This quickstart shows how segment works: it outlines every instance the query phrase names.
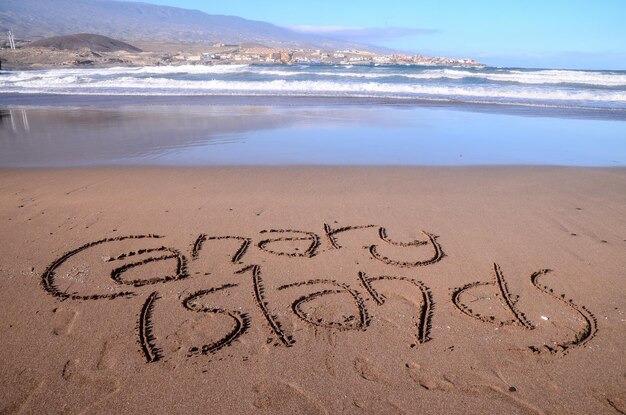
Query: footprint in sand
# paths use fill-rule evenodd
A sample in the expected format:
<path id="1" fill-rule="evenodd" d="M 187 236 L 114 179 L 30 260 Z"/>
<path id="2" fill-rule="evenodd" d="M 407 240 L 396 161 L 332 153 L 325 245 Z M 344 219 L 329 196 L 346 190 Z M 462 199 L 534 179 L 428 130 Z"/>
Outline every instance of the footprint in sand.
<path id="1" fill-rule="evenodd" d="M 430 391 L 449 391 L 451 390 L 456 386 L 445 377 L 440 379 L 429 371 L 423 368 L 418 363 L 407 363 L 406 366 L 407 372 L 410 378 L 423 389 Z"/>
<path id="2" fill-rule="evenodd" d="M 80 312 L 70 308 L 54 308 L 53 311 L 52 333 L 55 335 L 67 335 L 71 334 L 74 324 Z"/>
<path id="3" fill-rule="evenodd" d="M 79 412 L 84 413 L 88 413 L 90 408 L 104 401 L 121 390 L 121 385 L 119 380 L 114 376 L 109 374 L 104 370 L 93 369 L 89 367 L 79 359 L 72 359 L 67 361 L 63 366 L 60 373 L 62 378 L 66 383 L 65 387 L 70 393 L 70 401 L 76 399 L 84 405 Z M 57 402 L 57 404 L 73 404 L 70 402 Z M 89 395 L 90 399 L 84 399 Z M 53 412 L 56 411 L 47 408 Z"/>
<path id="4" fill-rule="evenodd" d="M 365 358 L 356 358 L 353 363 L 354 371 L 362 378 L 374 382 L 381 383 L 385 383 L 387 380 L 384 375 L 380 372 L 370 360 Z"/>
<path id="5" fill-rule="evenodd" d="M 110 369 L 116 365 L 120 358 L 120 357 L 124 355 L 125 351 L 124 345 L 120 343 L 115 341 L 113 338 L 104 342 L 102 346 L 97 360 L 96 367 L 99 370 L 103 370 Z"/>
<path id="6" fill-rule="evenodd" d="M 465 373 L 457 374 L 448 372 L 444 374 L 436 374 L 416 363 L 407 363 L 406 366 L 407 373 L 412 380 L 423 389 L 429 391 L 450 392 L 454 391 L 476 396 L 480 396 L 483 400 L 505 401 L 518 411 L 525 414 L 543 414 L 544 412 L 539 408 L 517 395 L 517 389 L 511 386 L 501 385 L 502 380 L 486 374 L 477 374 L 469 375 Z"/>
<path id="7" fill-rule="evenodd" d="M 254 388 L 255 398 L 252 404 L 255 409 L 263 413 L 279 413 L 302 414 L 309 414 L 313 415 L 328 414 L 327 410 L 318 399 L 309 394 L 299 386 L 289 383 L 281 381 L 269 381 Z"/>
<path id="8" fill-rule="evenodd" d="M 90 385 L 99 391 L 100 394 L 106 395 L 114 393 L 119 390 L 119 381 L 112 377 L 97 373 L 97 371 L 92 371 L 84 367 L 84 366 L 79 359 L 67 360 L 61 371 L 61 375 L 64 380 L 70 382 L 74 382 L 84 386 Z"/>

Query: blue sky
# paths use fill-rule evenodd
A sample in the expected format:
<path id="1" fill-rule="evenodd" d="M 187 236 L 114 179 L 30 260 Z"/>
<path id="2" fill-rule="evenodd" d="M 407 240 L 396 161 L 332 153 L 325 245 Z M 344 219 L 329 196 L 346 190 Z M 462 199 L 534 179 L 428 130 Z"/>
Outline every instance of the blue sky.
<path id="1" fill-rule="evenodd" d="M 409 0 L 357 0 L 353 1 L 327 0 L 273 0 L 269 1 L 251 0 L 144 0 L 151 3 L 202 10 L 208 13 L 233 15 L 325 34 L 332 37 L 346 38 L 423 54 L 459 57 L 471 57 L 491 65 L 506 66 L 602 69 L 626 69 L 626 0 L 445 0 L 431 1 Z"/>

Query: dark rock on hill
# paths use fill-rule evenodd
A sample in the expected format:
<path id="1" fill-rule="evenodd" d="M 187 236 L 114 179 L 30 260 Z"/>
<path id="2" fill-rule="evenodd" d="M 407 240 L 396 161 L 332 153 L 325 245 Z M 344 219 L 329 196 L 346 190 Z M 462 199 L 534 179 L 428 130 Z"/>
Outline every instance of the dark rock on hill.
<path id="1" fill-rule="evenodd" d="M 70 35 L 58 36 L 43 39 L 30 43 L 29 47 L 41 47 L 52 48 L 60 50 L 78 50 L 86 48 L 96 52 L 113 52 L 117 51 L 140 52 L 140 49 L 127 43 L 104 36 L 95 34 L 83 33 Z"/>

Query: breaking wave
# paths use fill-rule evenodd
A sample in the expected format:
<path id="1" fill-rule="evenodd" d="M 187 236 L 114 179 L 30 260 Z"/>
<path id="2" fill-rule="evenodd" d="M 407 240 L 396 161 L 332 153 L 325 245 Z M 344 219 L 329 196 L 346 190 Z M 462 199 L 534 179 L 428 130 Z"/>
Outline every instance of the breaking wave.
<path id="1" fill-rule="evenodd" d="M 276 66 L 222 65 L 216 66 L 186 65 L 128 68 L 124 67 L 83 69 L 78 68 L 29 71 L 0 71 L 0 93 L 23 93 L 101 95 L 261 95 L 282 96 L 303 95 L 307 96 L 408 98 L 534 105 L 558 104 L 582 107 L 596 106 L 626 109 L 626 71 L 598 71 L 542 70 L 495 68 L 465 68 L 353 66 Z"/>

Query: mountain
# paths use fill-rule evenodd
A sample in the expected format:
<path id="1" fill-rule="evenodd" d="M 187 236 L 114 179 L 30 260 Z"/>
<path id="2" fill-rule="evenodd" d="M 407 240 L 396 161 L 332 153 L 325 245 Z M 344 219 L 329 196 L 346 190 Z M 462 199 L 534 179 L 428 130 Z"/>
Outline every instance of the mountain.
<path id="1" fill-rule="evenodd" d="M 259 43 L 271 47 L 338 49 L 358 48 L 363 49 L 377 49 L 360 44 L 334 40 L 320 36 L 300 33 L 265 22 L 249 20 L 234 16 L 212 15 L 199 11 L 135 2 L 107 0 L 1 0 L 0 5 L 0 34 L 12 29 L 17 39 L 32 40 L 50 36 L 65 35 L 76 33 L 95 33 L 129 41 L 135 40 L 190 43 L 216 43 L 239 44 L 249 42 Z"/>
<path id="2" fill-rule="evenodd" d="M 56 36 L 36 41 L 29 44 L 29 47 L 49 47 L 61 50 L 78 50 L 84 48 L 97 52 L 113 52 L 118 51 L 137 52 L 141 52 L 140 49 L 129 44 L 105 36 L 85 33 L 70 35 Z"/>

